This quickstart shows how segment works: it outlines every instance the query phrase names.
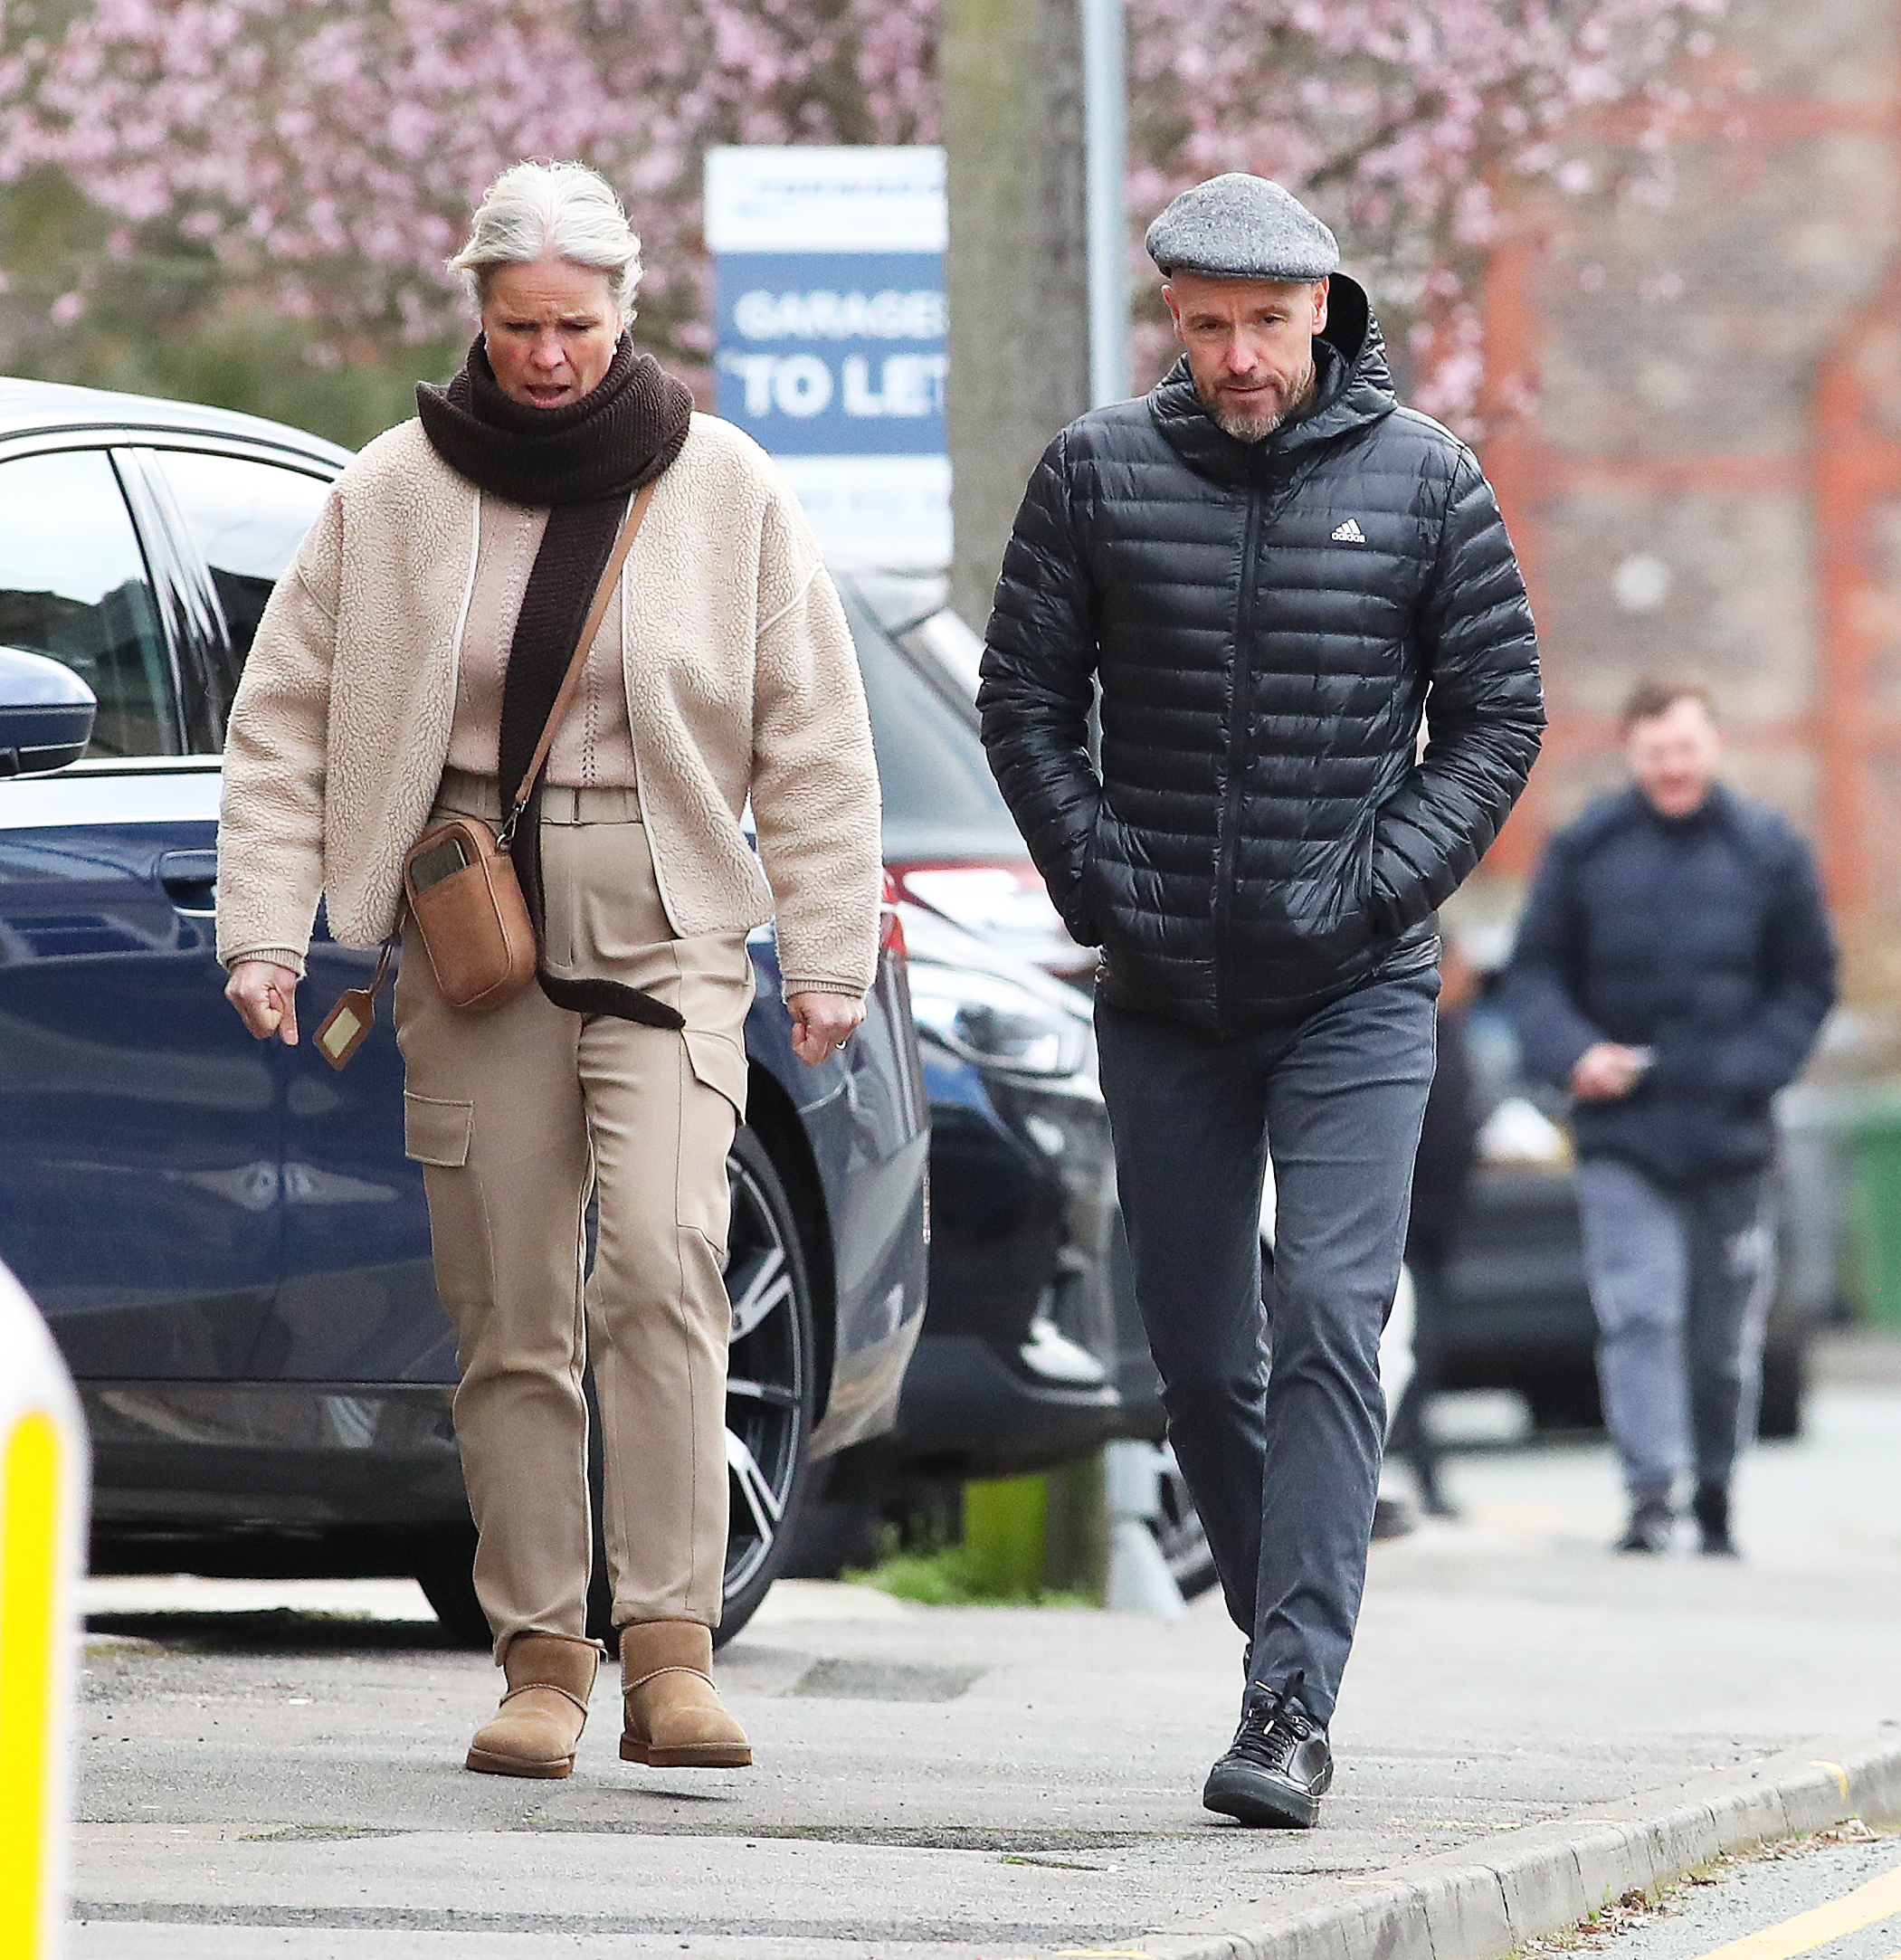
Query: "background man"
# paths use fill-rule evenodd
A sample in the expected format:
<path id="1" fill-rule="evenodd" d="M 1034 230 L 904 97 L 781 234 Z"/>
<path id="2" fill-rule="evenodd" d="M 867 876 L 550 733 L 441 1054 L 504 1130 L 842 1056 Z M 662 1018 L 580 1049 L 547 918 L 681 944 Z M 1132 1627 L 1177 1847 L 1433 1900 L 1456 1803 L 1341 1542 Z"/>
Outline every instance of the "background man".
<path id="1" fill-rule="evenodd" d="M 1526 778 L 1543 723 L 1532 623 L 1506 531 L 1476 461 L 1447 431 L 1396 404 L 1378 329 L 1328 231 L 1279 186 L 1236 173 L 1183 193 L 1147 233 L 1184 358 L 1145 398 L 1086 414 L 1051 443 L 1029 486 L 1003 566 L 979 692 L 992 766 L 1074 936 L 1104 950 L 1096 1022 L 1140 1302 L 1164 1385 L 1171 1437 L 1208 1531 L 1231 1614 L 1251 1640 L 1240 1730 L 1203 1791 L 1207 1805 L 1253 1824 L 1309 1825 L 1332 1774 L 1326 1733 L 1358 1611 L 1384 1424 L 1375 1348 L 1398 1282 L 1412 1161 L 1432 1066 L 1437 907 L 1473 868 Z M 1265 1370 L 1258 1210 L 1269 1148 L 1279 1191 L 1277 1245 L 1267 1305 L 1273 1365 Z M 1091 764 L 1087 720 L 1101 683 L 1101 773 Z"/>
<path id="2" fill-rule="evenodd" d="M 1619 1451 L 1632 1511 L 1619 1551 L 1656 1554 L 1669 1547 L 1672 1483 L 1687 1465 L 1696 1470 L 1694 1508 L 1705 1554 L 1731 1555 L 1729 1481 L 1739 1451 L 1755 1431 L 1763 1318 L 1773 1283 L 1773 1241 L 1763 1206 L 1764 1174 L 1775 1148 L 1771 1099 L 1800 1071 L 1834 997 L 1834 950 L 1810 850 L 1776 812 L 1739 796 L 1716 780 L 1723 749 L 1710 694 L 1696 682 L 1647 679 L 1633 690 L 1622 716 L 1633 785 L 1594 804 L 1550 841 L 1518 934 L 1507 994 L 1531 1071 L 1574 1093 L 1579 1195 L 1605 1417 Z"/>

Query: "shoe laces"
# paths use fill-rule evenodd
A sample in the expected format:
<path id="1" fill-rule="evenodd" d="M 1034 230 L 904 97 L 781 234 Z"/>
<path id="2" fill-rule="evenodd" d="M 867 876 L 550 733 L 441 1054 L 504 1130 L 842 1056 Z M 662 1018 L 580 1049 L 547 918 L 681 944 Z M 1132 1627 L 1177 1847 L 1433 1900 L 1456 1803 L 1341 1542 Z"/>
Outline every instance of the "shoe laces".
<path id="1" fill-rule="evenodd" d="M 1281 1689 L 1260 1695 L 1246 1707 L 1230 1753 L 1242 1757 L 1271 1774 L 1287 1774 L 1295 1749 L 1312 1736 L 1316 1727 L 1297 1698 L 1304 1682 L 1304 1670 L 1296 1673 Z"/>

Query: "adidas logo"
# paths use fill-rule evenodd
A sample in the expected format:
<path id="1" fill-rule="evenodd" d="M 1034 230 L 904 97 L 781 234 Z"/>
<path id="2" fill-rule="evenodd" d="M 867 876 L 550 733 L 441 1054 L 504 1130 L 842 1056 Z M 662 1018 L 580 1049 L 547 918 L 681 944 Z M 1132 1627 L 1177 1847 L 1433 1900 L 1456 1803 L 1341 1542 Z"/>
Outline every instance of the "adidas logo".
<path id="1" fill-rule="evenodd" d="M 1362 544 L 1367 542 L 1365 536 L 1355 519 L 1350 517 L 1335 528 L 1330 535 L 1333 541 L 1346 543 Z"/>

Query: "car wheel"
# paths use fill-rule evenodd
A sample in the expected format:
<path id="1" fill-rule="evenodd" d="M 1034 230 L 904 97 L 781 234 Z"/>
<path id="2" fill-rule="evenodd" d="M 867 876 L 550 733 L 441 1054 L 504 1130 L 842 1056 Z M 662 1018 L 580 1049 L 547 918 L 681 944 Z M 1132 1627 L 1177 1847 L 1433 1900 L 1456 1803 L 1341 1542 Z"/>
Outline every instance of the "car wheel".
<path id="1" fill-rule="evenodd" d="M 1517 1384 L 1529 1408 L 1535 1428 L 1540 1432 L 1575 1430 L 1602 1430 L 1603 1422 L 1599 1387 L 1593 1364 L 1587 1360 L 1570 1366 L 1554 1365 L 1522 1381 Z"/>
<path id="2" fill-rule="evenodd" d="M 733 1204 L 726 1280 L 732 1308 L 726 1437 L 730 1518 L 721 1622 L 714 1639 L 721 1645 L 743 1628 L 784 1566 L 804 1494 L 816 1387 L 812 1289 L 792 1203 L 767 1152 L 751 1130 L 740 1129 L 727 1161 Z M 432 1554 L 415 1575 L 445 1631 L 459 1642 L 485 1648 L 490 1637 L 471 1582 L 472 1537 Z M 590 1376 L 590 1475 L 595 1519 L 594 1569 L 588 1594 L 587 1631 L 613 1647 L 612 1599 L 600 1527 L 602 1472 Z"/>
<path id="3" fill-rule="evenodd" d="M 445 1634 L 456 1646 L 480 1649 L 490 1647 L 492 1636 L 471 1581 L 475 1539 L 472 1526 L 465 1532 L 449 1531 L 418 1559 L 413 1575 Z"/>
<path id="4" fill-rule="evenodd" d="M 734 1306 L 726 1411 L 730 1513 L 721 1623 L 714 1638 L 721 1645 L 742 1629 L 783 1569 L 790 1552 L 805 1489 L 816 1393 L 816 1358 L 812 1289 L 792 1202 L 766 1151 L 751 1131 L 740 1131 L 729 1162 L 734 1201 L 726 1283 Z"/>
<path id="5" fill-rule="evenodd" d="M 1218 1576 L 1205 1530 L 1191 1499 L 1185 1480 L 1171 1448 L 1161 1446 L 1162 1464 L 1158 1485 L 1158 1511 L 1150 1524 L 1169 1571 L 1184 1600 L 1196 1598 L 1214 1586 Z"/>

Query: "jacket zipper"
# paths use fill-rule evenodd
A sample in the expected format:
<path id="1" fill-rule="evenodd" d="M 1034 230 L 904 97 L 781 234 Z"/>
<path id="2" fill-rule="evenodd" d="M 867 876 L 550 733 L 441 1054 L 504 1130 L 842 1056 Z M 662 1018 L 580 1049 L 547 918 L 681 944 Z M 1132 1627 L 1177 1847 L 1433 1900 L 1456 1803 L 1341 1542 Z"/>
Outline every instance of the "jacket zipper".
<path id="1" fill-rule="evenodd" d="M 1265 500 L 1265 486 L 1258 478 L 1250 482 L 1243 545 L 1240 587 L 1237 601 L 1233 674 L 1228 732 L 1227 783 L 1217 847 L 1214 901 L 1214 1007 L 1217 1027 L 1224 1024 L 1223 987 L 1232 904 L 1231 890 L 1237 852 L 1244 777 L 1251 672 L 1251 628 L 1258 575 L 1257 562 Z"/>

